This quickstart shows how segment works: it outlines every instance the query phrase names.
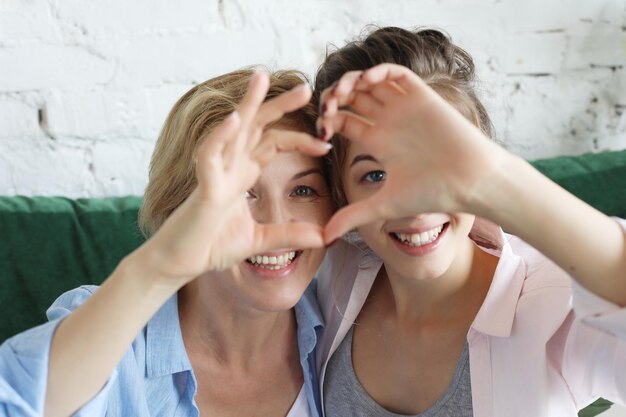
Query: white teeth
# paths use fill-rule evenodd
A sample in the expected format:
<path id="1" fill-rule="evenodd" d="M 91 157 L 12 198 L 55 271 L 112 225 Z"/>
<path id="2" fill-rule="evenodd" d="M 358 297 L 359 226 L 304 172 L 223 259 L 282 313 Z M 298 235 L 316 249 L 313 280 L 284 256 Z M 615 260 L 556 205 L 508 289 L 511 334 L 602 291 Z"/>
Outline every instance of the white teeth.
<path id="1" fill-rule="evenodd" d="M 394 233 L 395 236 L 401 241 L 409 246 L 422 246 L 432 242 L 437 239 L 443 228 L 443 224 L 434 228 L 424 232 L 411 234 L 399 233 Z"/>
<path id="2" fill-rule="evenodd" d="M 296 256 L 296 251 L 292 251 L 276 256 L 258 255 L 252 256 L 247 259 L 248 261 L 256 266 L 271 270 L 278 270 L 284 268 L 289 265 Z"/>

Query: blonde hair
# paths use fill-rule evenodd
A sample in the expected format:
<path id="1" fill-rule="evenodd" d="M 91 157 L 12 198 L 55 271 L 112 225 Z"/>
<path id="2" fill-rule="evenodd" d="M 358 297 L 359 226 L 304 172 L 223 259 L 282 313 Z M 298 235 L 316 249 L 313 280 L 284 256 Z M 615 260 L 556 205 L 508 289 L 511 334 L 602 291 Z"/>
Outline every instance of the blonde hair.
<path id="1" fill-rule="evenodd" d="M 195 157 L 197 148 L 205 136 L 237 108 L 246 91 L 249 80 L 254 72 L 253 68 L 246 68 L 225 74 L 196 85 L 178 100 L 168 115 L 156 144 L 150 164 L 149 181 L 139 213 L 139 225 L 143 233 L 147 237 L 156 232 L 172 212 L 191 194 L 197 183 L 195 172 L 196 166 Z M 305 74 L 294 70 L 269 72 L 270 86 L 266 100 L 273 98 L 307 81 Z M 288 114 L 281 120 L 281 124 L 286 124 L 314 135 L 316 113 L 313 105 L 309 104 L 303 108 Z"/>

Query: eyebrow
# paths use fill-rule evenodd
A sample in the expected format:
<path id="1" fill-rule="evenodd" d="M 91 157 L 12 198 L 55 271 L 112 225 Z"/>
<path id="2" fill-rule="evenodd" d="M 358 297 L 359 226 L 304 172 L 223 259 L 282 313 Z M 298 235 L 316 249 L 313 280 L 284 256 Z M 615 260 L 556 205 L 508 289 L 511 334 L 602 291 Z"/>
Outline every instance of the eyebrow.
<path id="1" fill-rule="evenodd" d="M 324 176 L 322 171 L 318 168 L 312 168 L 310 169 L 296 174 L 292 177 L 292 181 L 293 180 L 299 179 L 312 174 L 318 174 L 323 177 Z"/>
<path id="2" fill-rule="evenodd" d="M 378 162 L 374 157 L 368 154 L 359 154 L 361 155 L 357 155 L 352 161 L 350 165 L 350 167 L 354 166 L 357 163 L 361 161 L 369 161 Z"/>

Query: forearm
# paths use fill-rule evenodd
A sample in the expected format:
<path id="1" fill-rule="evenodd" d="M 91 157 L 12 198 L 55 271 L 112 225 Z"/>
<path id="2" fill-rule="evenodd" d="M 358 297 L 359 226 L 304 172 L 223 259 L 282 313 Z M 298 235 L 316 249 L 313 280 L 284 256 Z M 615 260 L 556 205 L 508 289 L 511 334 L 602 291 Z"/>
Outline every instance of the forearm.
<path id="1" fill-rule="evenodd" d="M 626 306 L 626 235 L 617 222 L 577 198 L 544 176 L 521 158 L 507 154 L 477 189 L 472 204 L 472 211 L 499 224 L 508 231 L 520 237 L 535 247 L 560 266 L 587 289 L 621 306 Z"/>
<path id="2" fill-rule="evenodd" d="M 60 324 L 52 339 L 49 362 L 45 409 L 45 416 L 66 416 L 73 413 L 95 396 L 104 385 L 138 333 L 157 310 L 178 288 L 172 283 L 149 276 L 145 261 L 140 256 L 140 251 L 136 251 L 123 260 L 98 291 Z"/>

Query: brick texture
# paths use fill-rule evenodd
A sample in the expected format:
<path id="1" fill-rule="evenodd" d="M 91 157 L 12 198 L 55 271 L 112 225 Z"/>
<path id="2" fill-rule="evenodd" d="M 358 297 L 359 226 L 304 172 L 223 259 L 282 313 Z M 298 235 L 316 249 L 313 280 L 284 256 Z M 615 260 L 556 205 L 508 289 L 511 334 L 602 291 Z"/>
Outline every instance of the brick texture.
<path id="1" fill-rule="evenodd" d="M 340 45 L 356 36 L 367 23 L 412 27 L 428 25 L 443 28 L 475 57 L 480 81 L 480 93 L 492 115 L 499 139 L 511 150 L 529 159 L 626 148 L 626 3 L 622 0 L 589 1 L 585 0 L 526 1 L 502 0 L 393 0 L 333 0 L 187 0 L 181 3 L 164 0 L 1 0 L 0 5 L 0 195 L 60 195 L 75 197 L 141 194 L 146 183 L 149 157 L 163 120 L 176 98 L 196 83 L 226 71 L 250 64 L 265 64 L 273 68 L 295 67 L 312 75 L 323 58 L 328 43 Z"/>

